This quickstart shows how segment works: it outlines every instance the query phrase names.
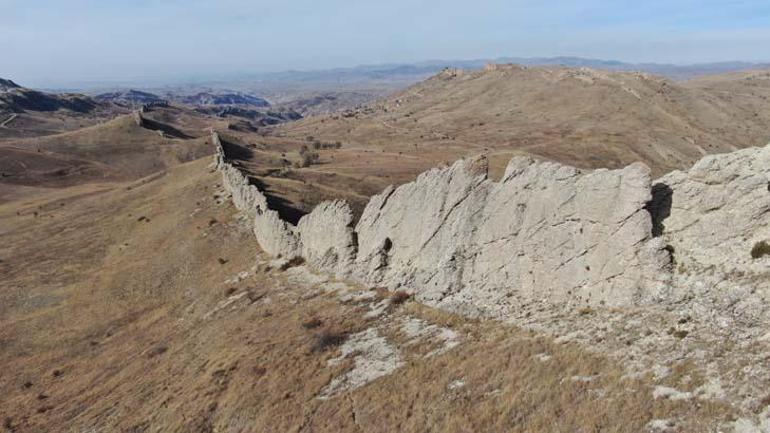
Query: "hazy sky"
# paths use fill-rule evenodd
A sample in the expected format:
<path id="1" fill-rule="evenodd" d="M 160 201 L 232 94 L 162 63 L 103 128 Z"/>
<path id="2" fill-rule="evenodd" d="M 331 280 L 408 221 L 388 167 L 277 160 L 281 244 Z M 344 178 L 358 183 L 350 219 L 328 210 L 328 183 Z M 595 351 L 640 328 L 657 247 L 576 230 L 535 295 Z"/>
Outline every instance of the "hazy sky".
<path id="1" fill-rule="evenodd" d="M 28 85 L 51 86 L 89 80 L 204 77 L 214 73 L 273 71 L 291 69 L 314 69 L 391 62 L 408 62 L 432 59 L 458 59 L 568 55 L 639 62 L 691 63 L 729 60 L 770 61 L 770 0 L 441 0 L 163 0 L 0 0 L 0 75 Z"/>

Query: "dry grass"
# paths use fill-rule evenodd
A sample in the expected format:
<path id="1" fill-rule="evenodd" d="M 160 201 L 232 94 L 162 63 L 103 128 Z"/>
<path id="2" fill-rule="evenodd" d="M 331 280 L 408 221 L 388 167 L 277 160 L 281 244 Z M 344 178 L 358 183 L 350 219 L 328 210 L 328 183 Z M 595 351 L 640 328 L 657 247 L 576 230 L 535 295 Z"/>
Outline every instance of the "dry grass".
<path id="1" fill-rule="evenodd" d="M 240 283 L 223 282 L 252 266 L 259 251 L 251 232 L 236 221 L 232 206 L 217 206 L 211 197 L 219 176 L 207 171 L 208 159 L 173 168 L 168 174 L 126 189 L 124 185 L 75 187 L 0 206 L 0 225 L 6 229 L 0 251 L 0 366 L 6 374 L 0 376 L 0 407 L 5 428 L 14 432 L 131 431 L 355 432 L 428 432 L 571 432 L 582 431 L 637 432 L 652 418 L 682 418 L 683 431 L 706 431 L 729 413 L 725 407 L 705 402 L 699 405 L 653 400 L 649 381 L 624 379 L 621 366 L 575 346 L 555 344 L 537 335 L 479 320 L 471 320 L 404 301 L 392 314 L 414 317 L 456 330 L 464 336 L 462 345 L 442 355 L 426 359 L 419 350 L 402 347 L 405 365 L 393 374 L 325 401 L 314 398 L 331 380 L 348 370 L 352 361 L 327 365 L 345 336 L 384 322 L 365 319 L 361 308 L 340 303 L 332 296 L 310 296 L 301 288 L 282 280 L 286 274 L 264 268 Z M 466 386 L 449 390 L 448 384 L 460 378 Z M 535 358 L 541 352 L 552 355 L 547 363 Z M 590 382 L 572 380 L 572 376 L 593 376 Z M 136 221 L 141 214 L 153 220 L 151 224 Z M 221 266 L 213 257 L 231 258 Z"/>

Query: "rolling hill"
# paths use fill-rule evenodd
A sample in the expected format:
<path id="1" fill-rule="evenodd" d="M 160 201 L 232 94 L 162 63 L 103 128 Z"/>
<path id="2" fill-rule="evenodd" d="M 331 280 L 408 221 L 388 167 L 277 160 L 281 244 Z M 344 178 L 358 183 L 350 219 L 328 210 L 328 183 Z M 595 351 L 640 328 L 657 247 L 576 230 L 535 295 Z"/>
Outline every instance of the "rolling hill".
<path id="1" fill-rule="evenodd" d="M 308 118 L 279 128 L 280 135 L 298 140 L 308 136 L 388 153 L 397 153 L 438 162 L 454 159 L 462 155 L 485 152 L 506 161 L 513 154 L 524 153 L 586 168 L 619 167 L 637 161 L 644 161 L 658 174 L 691 164 L 705 154 L 764 144 L 770 140 L 770 83 L 765 72 L 744 73 L 737 75 L 714 76 L 690 82 L 677 82 L 649 74 L 555 67 L 525 67 L 513 65 L 491 65 L 483 70 L 474 72 L 448 69 L 401 92 L 358 109 L 336 114 Z"/>
<path id="2" fill-rule="evenodd" d="M 111 118 L 126 111 L 111 104 L 101 102 L 87 96 L 79 94 L 65 93 L 59 94 L 47 93 L 23 87 L 10 80 L 0 79 L 0 139 L 43 136 L 78 129 Z"/>
<path id="3" fill-rule="evenodd" d="M 168 108 L 144 114 L 142 125 L 138 125 L 134 116 L 125 115 L 91 126 L 72 131 L 39 137 L 9 140 L 0 143 L 0 189 L 10 189 L 19 185 L 31 187 L 65 187 L 84 183 L 126 181 L 146 176 L 183 162 L 190 161 L 211 153 L 211 147 L 207 142 L 207 136 L 201 125 L 197 127 L 191 119 L 203 121 L 192 112 L 174 108 Z M 174 121 L 184 124 L 175 126 Z"/>

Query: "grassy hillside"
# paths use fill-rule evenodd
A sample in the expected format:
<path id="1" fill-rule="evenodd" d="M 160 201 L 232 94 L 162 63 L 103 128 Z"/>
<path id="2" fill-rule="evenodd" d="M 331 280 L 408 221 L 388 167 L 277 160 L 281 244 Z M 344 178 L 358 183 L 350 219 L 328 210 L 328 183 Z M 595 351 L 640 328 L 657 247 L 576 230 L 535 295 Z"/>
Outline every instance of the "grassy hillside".
<path id="1" fill-rule="evenodd" d="M 467 154 L 486 152 L 504 159 L 515 153 L 525 153 L 586 168 L 617 167 L 641 160 L 651 166 L 656 174 L 688 166 L 705 154 L 764 144 L 770 140 L 770 80 L 738 80 L 720 76 L 691 83 L 680 83 L 647 74 L 614 72 L 556 67 L 526 67 L 499 65 L 476 72 L 447 70 L 398 94 L 362 109 L 334 115 L 315 117 L 283 126 L 278 132 L 290 138 L 301 139 L 307 136 L 390 152 L 395 152 L 436 161 Z M 721 87 L 726 79 L 730 81 L 728 93 Z"/>

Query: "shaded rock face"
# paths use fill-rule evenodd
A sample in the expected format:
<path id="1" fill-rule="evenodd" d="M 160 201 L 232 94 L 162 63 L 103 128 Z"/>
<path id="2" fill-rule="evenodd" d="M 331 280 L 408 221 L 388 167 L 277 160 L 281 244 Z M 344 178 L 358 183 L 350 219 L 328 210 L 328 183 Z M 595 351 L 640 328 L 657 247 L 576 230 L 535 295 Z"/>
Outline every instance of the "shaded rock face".
<path id="1" fill-rule="evenodd" d="M 752 257 L 752 250 L 762 241 L 770 243 L 770 145 L 763 148 L 749 148 L 726 154 L 706 156 L 687 171 L 674 171 L 657 180 L 654 187 L 654 198 L 650 207 L 654 220 L 656 233 L 671 247 L 678 274 L 713 274 L 719 278 L 729 275 L 732 280 L 758 283 L 758 279 L 766 279 L 770 271 L 770 256 Z"/>
<path id="2" fill-rule="evenodd" d="M 410 288 L 423 302 L 456 307 L 467 312 L 496 313 L 512 298 L 520 302 L 540 300 L 597 305 L 627 305 L 657 295 L 662 285 L 656 276 L 666 269 L 668 258 L 659 239 L 653 239 L 651 218 L 645 206 L 651 197 L 649 171 L 643 164 L 634 164 L 622 170 L 601 170 L 585 173 L 571 167 L 524 158 L 512 158 L 501 183 L 487 180 L 486 160 L 482 159 L 457 161 L 451 168 L 424 173 L 414 182 L 374 197 L 365 210 L 356 228 L 359 250 L 354 271 L 359 279 L 371 284 Z"/>

